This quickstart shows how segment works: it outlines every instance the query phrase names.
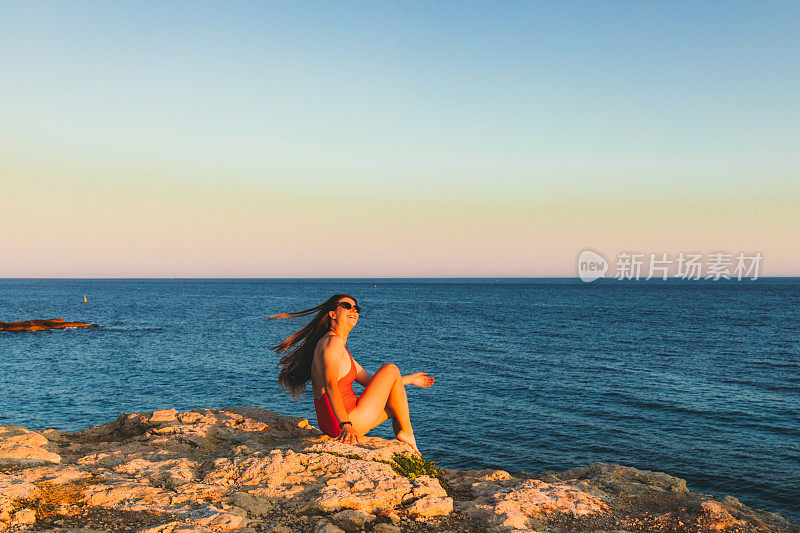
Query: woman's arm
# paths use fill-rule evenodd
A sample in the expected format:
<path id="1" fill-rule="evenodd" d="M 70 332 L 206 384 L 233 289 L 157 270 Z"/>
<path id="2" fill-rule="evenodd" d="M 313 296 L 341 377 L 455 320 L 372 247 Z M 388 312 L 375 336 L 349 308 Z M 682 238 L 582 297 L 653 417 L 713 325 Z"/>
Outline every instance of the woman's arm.
<path id="1" fill-rule="evenodd" d="M 341 360 L 344 355 L 344 349 L 345 345 L 343 339 L 338 336 L 331 336 L 327 339 L 323 340 L 322 355 L 323 368 L 325 379 L 325 388 L 335 416 L 340 423 L 350 421 L 338 384 L 339 377 L 338 374 Z"/>
<path id="2" fill-rule="evenodd" d="M 424 387 L 428 387 L 432 385 L 435 379 L 422 372 L 409 375 L 402 376 L 403 384 L 404 386 L 409 384 Z M 362 385 L 366 387 L 372 379 L 372 376 L 356 362 L 357 374 L 355 380 Z"/>
<path id="3" fill-rule="evenodd" d="M 405 385 L 414 385 L 425 388 L 429 387 L 434 383 L 435 379 L 431 376 L 426 373 L 422 372 L 418 372 L 413 374 L 405 376 L 402 376 L 404 386 Z"/>

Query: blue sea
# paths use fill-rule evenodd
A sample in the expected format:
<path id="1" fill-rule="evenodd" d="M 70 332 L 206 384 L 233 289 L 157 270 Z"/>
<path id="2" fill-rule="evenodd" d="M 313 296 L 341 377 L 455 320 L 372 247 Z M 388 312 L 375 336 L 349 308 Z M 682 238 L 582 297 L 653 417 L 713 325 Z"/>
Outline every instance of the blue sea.
<path id="1" fill-rule="evenodd" d="M 254 405 L 316 422 L 311 394 L 296 402 L 276 384 L 278 356 L 267 349 L 305 324 L 304 319 L 269 321 L 263 315 L 313 307 L 337 291 L 352 294 L 364 310 L 347 343 L 351 353 L 369 372 L 390 361 L 407 373 L 426 371 L 437 379 L 430 389 L 407 387 L 416 438 L 424 454 L 444 467 L 462 469 L 493 468 L 517 471 L 563 470 L 598 460 L 665 472 L 686 479 L 691 490 L 720 496 L 731 495 L 752 507 L 778 512 L 791 520 L 800 520 L 800 278 L 764 278 L 753 281 L 621 281 L 605 279 L 586 284 L 576 279 L 353 279 L 332 280 L 258 279 L 93 280 L 0 279 L 0 321 L 55 318 L 101 324 L 100 329 L 0 334 L 0 424 L 74 430 L 109 421 L 124 412 Z M 387 423 L 370 434 L 391 438 L 391 426 Z"/>

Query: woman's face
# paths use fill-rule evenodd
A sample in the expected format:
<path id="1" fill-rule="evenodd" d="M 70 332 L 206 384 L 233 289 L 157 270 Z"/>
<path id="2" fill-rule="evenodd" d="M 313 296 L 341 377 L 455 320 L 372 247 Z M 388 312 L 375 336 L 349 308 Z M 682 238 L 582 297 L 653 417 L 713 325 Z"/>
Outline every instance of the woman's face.
<path id="1" fill-rule="evenodd" d="M 353 328 L 356 324 L 359 317 L 359 313 L 356 309 L 356 303 L 352 298 L 344 297 L 338 301 L 336 309 L 333 312 L 332 318 L 336 320 L 341 324 L 348 324 Z M 348 303 L 350 308 L 351 309 L 346 309 Z M 345 302 L 345 306 L 341 304 Z"/>

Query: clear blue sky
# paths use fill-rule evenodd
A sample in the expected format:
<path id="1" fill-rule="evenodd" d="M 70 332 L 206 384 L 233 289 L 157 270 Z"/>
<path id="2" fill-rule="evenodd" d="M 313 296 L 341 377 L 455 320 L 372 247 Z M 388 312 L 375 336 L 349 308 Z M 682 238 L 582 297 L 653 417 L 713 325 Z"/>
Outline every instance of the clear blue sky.
<path id="1" fill-rule="evenodd" d="M 4 2 L 0 7 L 0 110 L 2 115 L 0 183 L 46 188 L 64 180 L 75 183 L 96 220 L 110 215 L 102 209 L 112 198 L 133 222 L 135 205 L 123 201 L 131 191 L 164 189 L 187 226 L 203 213 L 193 193 L 210 197 L 232 191 L 267 202 L 308 200 L 320 210 L 324 191 L 336 198 L 362 198 L 364 206 L 418 201 L 447 202 L 458 212 L 443 223 L 455 232 L 471 205 L 489 202 L 499 210 L 587 201 L 658 201 L 666 197 L 713 202 L 756 195 L 767 212 L 772 201 L 800 198 L 800 2 L 641 2 L 464 2 L 340 3 L 146 2 L 109 4 L 84 2 Z M 22 274 L 33 258 L 20 250 L 7 274 Z M 35 210 L 38 195 L 5 200 Z M 271 274 L 290 275 L 297 266 L 289 262 Z M 76 223 L 84 220 L 67 211 L 55 219 Z M 380 273 L 386 257 L 360 274 Z M 447 273 L 443 257 L 429 271 Z M 293 238 L 317 242 L 304 229 Z M 46 203 L 51 212 L 61 199 L 53 195 Z M 241 224 L 257 225 L 267 220 L 243 218 Z M 232 263 L 218 274 L 242 272 Z M 76 262 L 73 273 L 92 270 Z M 143 272 L 159 271 L 151 264 L 142 264 Z M 278 243 L 264 234 L 265 247 Z M 157 200 L 137 197 L 140 206 Z M 106 271 L 121 273 L 112 261 Z"/>

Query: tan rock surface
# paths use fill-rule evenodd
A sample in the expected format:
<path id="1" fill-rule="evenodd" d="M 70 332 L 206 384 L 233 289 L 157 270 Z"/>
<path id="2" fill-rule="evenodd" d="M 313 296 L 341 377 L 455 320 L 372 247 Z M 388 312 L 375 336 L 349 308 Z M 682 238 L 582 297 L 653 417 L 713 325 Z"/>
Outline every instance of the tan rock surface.
<path id="1" fill-rule="evenodd" d="M 46 437 L 40 433 L 31 431 L 24 427 L 8 425 L 9 426 L 0 426 L 0 466 L 46 463 L 57 463 L 61 462 L 61 457 L 48 449 L 50 443 Z"/>
<path id="2" fill-rule="evenodd" d="M 229 408 L 222 410 L 199 409 L 186 412 L 172 410 L 122 415 L 115 421 L 72 433 L 50 430 L 38 433 L 14 426 L 0 426 L 0 457 L 8 458 L 0 473 L 0 529 L 28 529 L 173 532 L 204 531 L 280 532 L 355 531 L 595 531 L 599 530 L 796 531 L 796 526 L 776 515 L 751 510 L 732 498 L 720 499 L 689 493 L 683 480 L 659 473 L 600 463 L 559 473 L 515 476 L 500 470 L 444 471 L 445 486 L 433 476 L 402 476 L 390 464 L 396 453 L 411 455 L 406 444 L 367 437 L 359 447 L 333 441 L 303 420 L 255 408 Z"/>

